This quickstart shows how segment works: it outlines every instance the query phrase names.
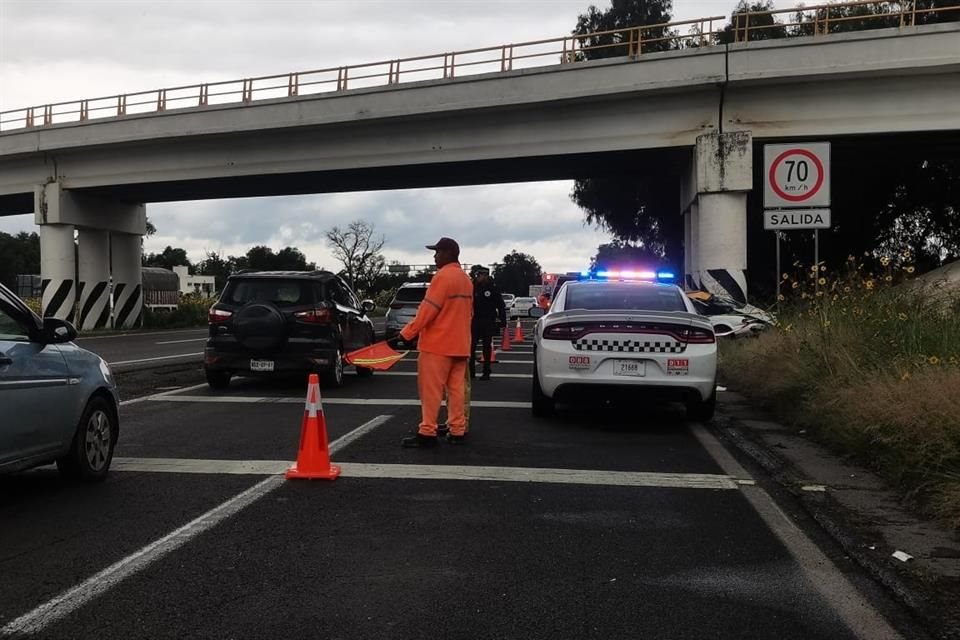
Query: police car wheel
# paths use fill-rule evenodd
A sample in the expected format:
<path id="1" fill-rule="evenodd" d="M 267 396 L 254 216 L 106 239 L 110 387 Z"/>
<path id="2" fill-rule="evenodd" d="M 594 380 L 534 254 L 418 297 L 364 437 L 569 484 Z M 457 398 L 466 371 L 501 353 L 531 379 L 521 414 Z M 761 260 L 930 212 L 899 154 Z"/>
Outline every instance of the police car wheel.
<path id="1" fill-rule="evenodd" d="M 544 393 L 539 381 L 538 369 L 535 361 L 534 365 L 531 400 L 532 412 L 533 416 L 538 417 L 548 417 L 554 413 L 554 401 Z"/>

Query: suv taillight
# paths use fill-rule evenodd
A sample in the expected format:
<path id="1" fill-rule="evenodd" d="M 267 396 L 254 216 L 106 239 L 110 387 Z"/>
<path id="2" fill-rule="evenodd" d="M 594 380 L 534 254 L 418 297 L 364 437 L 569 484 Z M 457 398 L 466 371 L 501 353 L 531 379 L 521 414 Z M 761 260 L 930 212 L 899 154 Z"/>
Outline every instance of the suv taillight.
<path id="1" fill-rule="evenodd" d="M 211 324 L 219 324 L 227 321 L 232 317 L 233 313 L 230 311 L 214 308 L 216 307 L 211 307 L 208 313 L 208 322 Z"/>
<path id="2" fill-rule="evenodd" d="M 314 324 L 323 324 L 332 322 L 332 314 L 330 309 L 322 308 L 324 309 L 314 309 L 293 313 L 294 317 L 298 322 Z"/>

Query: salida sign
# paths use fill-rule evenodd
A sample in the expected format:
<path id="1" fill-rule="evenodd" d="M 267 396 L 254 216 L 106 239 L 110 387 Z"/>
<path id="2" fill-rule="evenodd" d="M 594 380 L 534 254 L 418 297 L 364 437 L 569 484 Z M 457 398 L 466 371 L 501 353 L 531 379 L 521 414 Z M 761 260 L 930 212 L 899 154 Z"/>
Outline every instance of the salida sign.
<path id="1" fill-rule="evenodd" d="M 830 209 L 816 209 L 814 210 L 764 211 L 764 229 L 775 231 L 803 229 L 828 229 L 831 225 Z"/>

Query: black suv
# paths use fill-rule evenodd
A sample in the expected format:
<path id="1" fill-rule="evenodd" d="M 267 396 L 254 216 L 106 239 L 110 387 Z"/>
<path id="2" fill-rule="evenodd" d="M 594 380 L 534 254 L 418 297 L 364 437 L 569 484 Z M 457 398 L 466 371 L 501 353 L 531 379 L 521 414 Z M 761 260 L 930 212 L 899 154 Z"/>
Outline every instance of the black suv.
<path id="1" fill-rule="evenodd" d="M 339 387 L 343 382 L 344 353 L 370 345 L 375 341 L 374 325 L 367 315 L 375 306 L 369 299 L 361 303 L 347 284 L 335 274 L 323 271 L 307 272 L 263 272 L 247 271 L 230 276 L 219 300 L 208 310 L 209 335 L 205 350 L 205 371 L 208 384 L 213 388 L 225 388 L 234 374 L 263 374 L 308 371 L 321 372 L 325 386 Z M 357 367 L 358 376 L 371 375 L 372 370 Z"/>

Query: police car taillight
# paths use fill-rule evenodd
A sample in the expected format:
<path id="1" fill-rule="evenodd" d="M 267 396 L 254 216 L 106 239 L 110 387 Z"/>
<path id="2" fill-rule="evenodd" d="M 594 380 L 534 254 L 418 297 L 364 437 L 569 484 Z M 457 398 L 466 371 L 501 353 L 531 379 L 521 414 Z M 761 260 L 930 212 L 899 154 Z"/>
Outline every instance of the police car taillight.
<path id="1" fill-rule="evenodd" d="M 567 340 L 574 340 L 580 337 L 586 332 L 587 328 L 581 324 L 558 324 L 545 328 L 543 335 L 544 339 Z"/>
<path id="2" fill-rule="evenodd" d="M 715 334 L 713 330 L 696 327 L 682 328 L 678 333 L 678 337 L 684 342 L 691 344 L 706 344 L 715 343 L 716 339 Z"/>

